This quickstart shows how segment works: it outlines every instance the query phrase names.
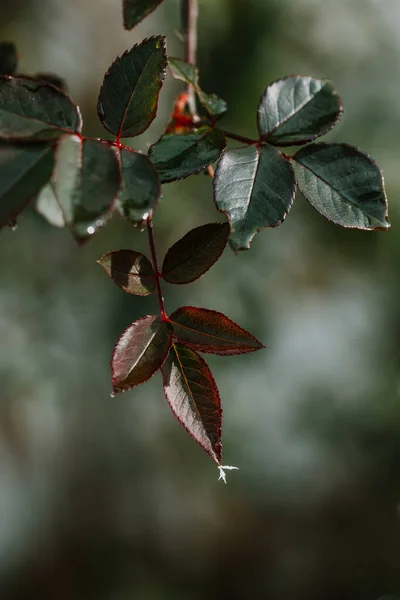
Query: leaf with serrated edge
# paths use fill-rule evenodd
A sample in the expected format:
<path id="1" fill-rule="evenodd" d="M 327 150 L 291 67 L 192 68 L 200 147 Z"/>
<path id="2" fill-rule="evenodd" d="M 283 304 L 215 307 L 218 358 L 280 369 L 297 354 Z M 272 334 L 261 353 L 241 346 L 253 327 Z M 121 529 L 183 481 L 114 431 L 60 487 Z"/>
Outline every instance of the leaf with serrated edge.
<path id="1" fill-rule="evenodd" d="M 80 133 L 82 125 L 81 115 L 78 108 L 64 92 L 50 84 L 29 78 L 0 76 L 0 138 L 16 140 L 27 138 L 37 141 L 54 139 L 65 133 Z"/>
<path id="2" fill-rule="evenodd" d="M 128 327 L 122 335 L 114 349 L 111 364 L 112 374 L 113 392 L 117 393 L 128 390 L 148 380 L 155 372 L 161 368 L 168 354 L 172 341 L 172 330 L 169 323 L 156 316 L 145 316 Z"/>
<path id="3" fill-rule="evenodd" d="M 17 51 L 15 45 L 11 42 L 4 41 L 0 43 L 0 74 L 8 75 L 12 75 L 16 71 L 17 67 L 18 60 Z"/>
<path id="4" fill-rule="evenodd" d="M 54 148 L 48 144 L 42 143 L 32 143 L 25 145 L 20 144 L 16 145 L 0 142 L 0 227 L 4 226 L 17 217 L 20 212 L 36 197 L 40 190 L 50 179 L 54 164 Z"/>
<path id="5" fill-rule="evenodd" d="M 145 296 L 151 294 L 155 288 L 155 278 L 153 268 L 149 260 L 142 254 L 132 250 L 126 250 L 123 249 L 109 252 L 102 257 L 98 262 L 113 281 L 117 285 L 125 291 L 131 294 Z"/>
<path id="6" fill-rule="evenodd" d="M 120 151 L 123 180 L 123 184 L 120 199 L 121 212 L 125 218 L 134 223 L 139 223 L 147 219 L 157 205 L 161 195 L 161 186 L 159 176 L 155 168 L 147 156 L 128 149 L 122 148 Z"/>
<path id="7" fill-rule="evenodd" d="M 229 225 L 226 223 L 211 223 L 194 228 L 185 235 L 168 250 L 163 262 L 162 271 L 162 276 L 167 282 L 177 284 L 186 284 L 196 280 L 203 274 L 218 260 L 226 246 L 229 235 Z"/>
<path id="8" fill-rule="evenodd" d="M 290 164 L 277 149 L 271 146 L 264 146 L 259 148 L 255 146 L 249 146 L 242 148 L 224 151 L 218 164 L 213 182 L 215 202 L 218 210 L 226 214 L 231 224 L 230 244 L 236 251 L 248 249 L 255 234 L 265 227 L 275 227 L 281 224 L 286 217 L 293 203 L 295 188 L 294 174 Z"/>
<path id="9" fill-rule="evenodd" d="M 178 420 L 188 432 L 203 448 L 218 465 L 222 462 L 222 406 L 217 386 L 210 370 L 205 360 L 193 350 L 179 343 L 174 343 L 162 368 L 164 391 L 168 402 L 174 414 Z"/>
<path id="10" fill-rule="evenodd" d="M 298 186 L 304 196 L 318 212 L 331 221 L 344 227 L 374 230 L 386 230 L 390 228 L 390 223 L 388 219 L 388 208 L 382 173 L 373 159 L 353 146 L 345 144 L 328 144 L 320 143 L 308 146 L 297 153 L 292 160 Z"/>
<path id="11" fill-rule="evenodd" d="M 161 4 L 163 0 L 123 0 L 123 19 L 124 27 L 126 30 L 130 30 L 136 25 L 149 15 Z"/>
<path id="12" fill-rule="evenodd" d="M 221 130 L 205 127 L 201 127 L 198 131 L 184 135 L 164 134 L 149 150 L 149 156 L 158 172 L 162 183 L 174 181 L 182 179 L 200 171 L 216 161 L 219 157 L 226 144 L 225 137 Z"/>
<path id="13" fill-rule="evenodd" d="M 260 135 L 270 143 L 280 146 L 287 146 L 309 142 L 326 133 L 338 122 L 342 113 L 342 103 L 336 91 L 329 81 L 299 76 L 291 76 L 276 81 L 267 87 L 260 101 L 258 109 L 258 126 Z"/>
<path id="14" fill-rule="evenodd" d="M 263 344 L 247 331 L 232 321 L 222 313 L 212 310 L 190 306 L 178 308 L 169 319 L 173 328 L 174 336 L 185 344 L 202 352 L 223 355 L 231 355 L 249 353 L 264 348 Z"/>
<path id="15" fill-rule="evenodd" d="M 159 95 L 165 76 L 167 61 L 166 55 L 165 40 L 164 36 L 156 36 L 145 40 L 125 53 L 114 62 L 106 74 L 100 92 L 98 102 L 98 111 L 99 117 L 104 127 L 113 134 L 121 138 L 137 136 L 148 128 L 156 115 Z"/>

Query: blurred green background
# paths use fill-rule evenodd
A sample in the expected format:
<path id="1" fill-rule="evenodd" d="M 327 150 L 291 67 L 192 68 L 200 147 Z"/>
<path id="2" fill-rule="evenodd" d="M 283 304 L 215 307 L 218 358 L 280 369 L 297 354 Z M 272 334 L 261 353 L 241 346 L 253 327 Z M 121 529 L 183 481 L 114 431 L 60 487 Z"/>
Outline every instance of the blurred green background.
<path id="1" fill-rule="evenodd" d="M 204 278 L 186 287 L 163 286 L 168 312 L 187 303 L 223 311 L 266 343 L 267 350 L 235 358 L 208 357 L 224 401 L 224 461 L 241 469 L 228 474 L 228 486 L 217 482 L 217 467 L 176 422 L 164 398 L 159 373 L 145 385 L 112 400 L 109 365 L 112 346 L 130 322 L 157 309 L 155 299 L 128 296 L 110 282 L 95 261 L 110 249 L 128 247 L 147 252 L 146 236 L 116 217 L 85 248 L 78 248 L 67 231 L 51 228 L 31 209 L 19 219 L 17 231 L 0 231 L 0 600 L 212 600 L 217 599 L 326 600 L 373 600 L 386 594 L 400 595 L 400 303 L 399 193 L 400 189 L 400 2 L 392 0 L 200 0 L 198 60 L 203 88 L 228 100 L 229 110 L 224 127 L 250 137 L 256 132 L 256 106 L 267 83 L 294 72 L 332 79 L 344 102 L 344 117 L 328 138 L 352 143 L 373 156 L 384 171 L 392 229 L 388 234 L 342 230 L 324 220 L 299 196 L 283 226 L 259 233 L 250 251 L 235 257 L 230 249 Z M 151 34 L 166 33 L 170 55 L 185 55 L 179 35 L 179 0 L 169 0 L 132 32 L 123 32 L 120 0 L 0 0 L 0 39 L 17 42 L 23 72 L 53 71 L 67 79 L 72 96 L 81 107 L 87 135 L 103 135 L 94 107 L 103 75 L 116 56 Z M 189 228 L 221 218 L 213 204 L 210 178 L 200 175 L 167 186 L 155 219 L 156 239 L 160 255 Z M 155 124 L 133 145 L 144 150 L 160 136 L 181 83 L 167 79 Z"/>

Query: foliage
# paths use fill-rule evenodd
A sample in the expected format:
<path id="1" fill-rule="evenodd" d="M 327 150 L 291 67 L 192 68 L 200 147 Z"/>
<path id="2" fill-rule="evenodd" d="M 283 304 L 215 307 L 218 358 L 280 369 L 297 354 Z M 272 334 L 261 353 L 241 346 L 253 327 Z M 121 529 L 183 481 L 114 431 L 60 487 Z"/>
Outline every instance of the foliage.
<path id="1" fill-rule="evenodd" d="M 153 36 L 128 50 L 109 67 L 97 100 L 100 121 L 115 140 L 91 139 L 83 135 L 81 113 L 67 93 L 65 83 L 54 74 L 16 75 L 17 55 L 14 45 L 5 41 L 0 47 L 0 226 L 13 226 L 17 217 L 31 202 L 52 225 L 67 227 L 79 243 L 85 242 L 103 226 L 112 213 L 117 212 L 135 226 L 147 226 L 151 259 L 134 250 L 122 249 L 107 253 L 98 261 L 110 279 L 127 293 L 142 296 L 157 293 L 161 315 L 148 315 L 129 325 L 114 348 L 111 362 L 113 395 L 131 389 L 161 371 L 165 395 L 177 419 L 220 467 L 222 459 L 222 407 L 218 389 L 209 368 L 198 352 L 231 355 L 253 352 L 264 347 L 255 337 L 221 313 L 203 308 L 182 306 L 168 316 L 164 308 L 161 281 L 182 285 L 198 280 L 219 259 L 228 242 L 236 252 L 250 248 L 252 239 L 261 229 L 281 225 L 291 208 L 297 187 L 319 213 L 337 225 L 367 230 L 389 230 L 386 195 L 381 171 L 370 157 L 348 144 L 312 143 L 329 131 L 342 116 L 342 103 L 330 81 L 295 75 L 275 81 L 263 91 L 256 113 L 259 138 L 252 139 L 224 130 L 219 123 L 227 109 L 225 101 L 200 89 L 198 67 L 180 58 L 168 57 L 164 36 Z M 185 178 L 204 170 L 213 180 L 215 206 L 229 221 L 203 225 L 188 232 L 169 249 L 159 270 L 152 223 L 164 184 Z M 164 133 L 145 156 L 121 141 L 138 136 L 150 126 L 157 113 L 159 95 L 169 66 L 170 75 L 184 82 L 187 90 L 179 95 Z M 152 12 L 163 0 L 123 0 L 124 25 L 128 30 Z M 227 139 L 240 143 L 240 147 L 227 147 Z"/>

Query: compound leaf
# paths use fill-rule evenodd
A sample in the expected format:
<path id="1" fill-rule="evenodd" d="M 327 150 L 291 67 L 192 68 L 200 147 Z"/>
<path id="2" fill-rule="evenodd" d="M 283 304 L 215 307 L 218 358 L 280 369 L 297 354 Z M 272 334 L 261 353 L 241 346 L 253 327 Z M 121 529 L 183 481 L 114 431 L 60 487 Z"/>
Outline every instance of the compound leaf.
<path id="1" fill-rule="evenodd" d="M 165 72 L 167 63 L 165 41 L 164 36 L 156 36 L 145 40 L 125 53 L 114 62 L 106 74 L 100 92 L 98 102 L 98 114 L 104 127 L 119 138 L 134 137 L 146 130 L 154 119 L 156 114 L 159 94 L 165 77 Z"/>
<path id="2" fill-rule="evenodd" d="M 300 150 L 293 158 L 293 162 L 297 183 L 302 193 L 317 211 L 329 220 L 344 227 L 363 229 L 381 229 L 385 230 L 389 228 L 387 200 L 381 171 L 373 159 L 356 148 L 345 144 L 328 144 L 320 143 L 311 145 Z"/>
<path id="3" fill-rule="evenodd" d="M 15 45 L 11 42 L 3 41 L 5 42 L 0 42 L 0 74 L 8 75 L 12 75 L 16 71 L 18 63 L 18 59 L 17 52 Z"/>
<path id="4" fill-rule="evenodd" d="M 178 308 L 169 318 L 173 328 L 174 335 L 177 339 L 185 344 L 202 352 L 223 355 L 230 355 L 241 354 L 255 351 L 265 347 L 257 339 L 244 329 L 232 321 L 223 314 L 216 311 L 189 306 Z"/>
<path id="5" fill-rule="evenodd" d="M 111 363 L 113 392 L 117 393 L 128 390 L 148 380 L 155 372 L 161 368 L 168 354 L 172 341 L 172 331 L 170 325 L 157 316 L 146 316 L 131 324 L 122 335 L 114 349 Z"/>
<path id="6" fill-rule="evenodd" d="M 235 251 L 249 249 L 254 235 L 264 227 L 275 227 L 283 222 L 292 205 L 295 191 L 295 183 L 293 171 L 290 164 L 277 149 L 271 146 L 265 146 L 259 147 L 249 146 L 243 148 L 228 150 L 223 153 L 216 170 L 214 180 L 214 197 L 217 208 L 228 216 L 231 224 L 231 232 L 230 243 Z"/>
<path id="7" fill-rule="evenodd" d="M 123 185 L 120 197 L 120 205 L 123 216 L 134 223 L 139 223 L 147 219 L 158 202 L 161 194 L 161 188 L 159 176 L 153 165 L 147 156 L 125 148 L 121 148 L 120 152 L 123 178 Z"/>
<path id="8" fill-rule="evenodd" d="M 0 138 L 15 140 L 30 138 L 38 141 L 55 139 L 65 133 L 80 133 L 82 125 L 82 119 L 78 108 L 67 95 L 57 88 L 45 82 L 20 77 L 16 78 L 4 76 L 0 76 Z"/>
<path id="9" fill-rule="evenodd" d="M 160 176 L 161 182 L 169 182 L 184 178 L 205 168 L 218 159 L 226 144 L 224 134 L 220 130 L 207 127 L 201 127 L 198 131 L 184 135 L 165 134 L 149 149 L 149 155 Z"/>
<path id="10" fill-rule="evenodd" d="M 155 288 L 155 278 L 153 268 L 150 262 L 144 255 L 132 250 L 120 250 L 108 252 L 97 262 L 102 266 L 109 277 L 120 287 L 125 291 L 131 294 L 145 296 L 151 294 Z"/>
<path id="11" fill-rule="evenodd" d="M 0 142 L 0 227 L 6 225 L 17 217 L 20 212 L 35 198 L 42 187 L 47 183 L 51 176 L 54 164 L 54 148 L 48 144 L 42 143 L 32 143 L 25 145 L 16 145 Z"/>
<path id="12" fill-rule="evenodd" d="M 168 250 L 163 262 L 162 271 L 162 277 L 170 283 L 179 284 L 187 284 L 197 279 L 209 269 L 218 259 L 221 255 L 227 243 L 229 235 L 229 225 L 226 223 L 211 223 L 193 229 L 185 235 Z"/>
<path id="13" fill-rule="evenodd" d="M 160 5 L 163 0 L 123 0 L 123 21 L 125 30 L 130 30 L 152 12 Z"/>
<path id="14" fill-rule="evenodd" d="M 342 113 L 342 103 L 337 93 L 330 82 L 326 80 L 315 79 L 311 77 L 292 76 L 276 81 L 267 87 L 261 99 L 258 109 L 258 127 L 261 136 L 272 144 L 283 146 L 306 143 L 326 133 L 337 123 Z"/>
<path id="15" fill-rule="evenodd" d="M 174 343 L 162 368 L 164 391 L 168 402 L 175 416 L 188 432 L 203 448 L 218 465 L 222 459 L 222 406 L 217 386 L 210 370 L 205 360 L 193 350 L 179 343 Z"/>

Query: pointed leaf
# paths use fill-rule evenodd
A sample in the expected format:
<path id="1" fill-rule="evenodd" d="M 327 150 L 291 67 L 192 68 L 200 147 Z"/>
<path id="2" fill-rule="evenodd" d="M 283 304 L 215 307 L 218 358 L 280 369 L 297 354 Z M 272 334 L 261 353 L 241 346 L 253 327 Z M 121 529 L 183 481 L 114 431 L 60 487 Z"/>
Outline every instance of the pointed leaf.
<path id="1" fill-rule="evenodd" d="M 203 448 L 218 465 L 222 459 L 222 406 L 217 386 L 210 370 L 204 359 L 191 349 L 175 342 L 172 347 L 165 363 L 162 368 L 164 391 L 168 402 L 175 416 L 188 432 Z"/>
<path id="2" fill-rule="evenodd" d="M 139 223 L 147 219 L 157 204 L 161 194 L 161 187 L 158 174 L 148 157 L 132 150 L 122 148 L 120 152 L 123 177 L 123 186 L 120 198 L 121 211 L 124 217 L 135 223 Z"/>
<path id="3" fill-rule="evenodd" d="M 338 121 L 342 113 L 342 103 L 337 93 L 330 82 L 326 80 L 315 79 L 311 77 L 291 76 L 277 81 L 267 87 L 261 99 L 258 109 L 258 126 L 260 135 L 273 144 L 284 146 L 305 143 L 314 139 L 330 130 Z"/>
<path id="4" fill-rule="evenodd" d="M 149 150 L 149 155 L 160 176 L 161 182 L 169 182 L 184 178 L 205 168 L 218 159 L 226 144 L 224 135 L 221 131 L 207 127 L 202 127 L 196 132 L 185 135 L 179 135 L 167 134 L 162 136 Z"/>
<path id="5" fill-rule="evenodd" d="M 161 368 L 168 354 L 172 341 L 172 330 L 168 323 L 155 316 L 146 316 L 130 325 L 122 335 L 114 349 L 111 364 L 113 389 L 114 393 L 126 391 L 148 380 L 155 372 Z"/>
<path id="6" fill-rule="evenodd" d="M 36 210 L 43 218 L 47 220 L 50 225 L 58 227 L 65 227 L 65 221 L 63 213 L 56 199 L 52 183 L 49 183 L 44 186 L 37 197 L 35 206 Z"/>
<path id="7" fill-rule="evenodd" d="M 12 75 L 16 71 L 18 62 L 17 50 L 14 44 L 15 43 L 3 41 L 5 42 L 0 42 L 0 74 L 8 75 Z"/>
<path id="8" fill-rule="evenodd" d="M 307 147 L 299 151 L 293 158 L 293 162 L 297 183 L 302 193 L 317 211 L 329 220 L 344 227 L 363 229 L 389 229 L 387 201 L 382 174 L 376 163 L 367 155 L 361 152 L 357 148 L 344 144 L 327 144 L 319 143 Z"/>
<path id="9" fill-rule="evenodd" d="M 152 12 L 160 5 L 163 0 L 123 0 L 123 21 L 125 30 L 130 30 Z"/>
<path id="10" fill-rule="evenodd" d="M 151 294 L 155 288 L 155 275 L 151 263 L 144 255 L 132 250 L 118 250 L 109 252 L 102 257 L 98 262 L 102 266 L 109 277 L 120 287 L 125 291 L 131 294 L 145 296 Z"/>
<path id="11" fill-rule="evenodd" d="M 19 77 L 19 78 L 0 76 L 0 138 L 12 139 L 31 138 L 37 140 L 51 140 L 65 133 L 77 133 L 81 131 L 82 123 L 81 116 L 78 108 L 67 95 L 53 85 L 32 79 Z"/>
<path id="12" fill-rule="evenodd" d="M 156 36 L 145 40 L 140 44 L 136 45 L 116 60 L 105 75 L 98 101 L 98 111 L 100 119 L 105 128 L 120 138 L 136 136 L 146 130 L 154 119 L 156 114 L 159 94 L 164 80 L 167 61 L 166 57 L 165 38 L 161 36 Z"/>
<path id="13" fill-rule="evenodd" d="M 162 277 L 170 283 L 181 284 L 189 283 L 197 279 L 209 269 L 218 259 L 221 255 L 227 243 L 229 235 L 229 225 L 226 223 L 211 223 L 192 229 L 169 249 L 165 257 L 162 268 Z"/>
<path id="14" fill-rule="evenodd" d="M 229 355 L 242 354 L 255 351 L 264 348 L 263 344 L 243 328 L 236 324 L 223 314 L 216 311 L 189 306 L 178 308 L 169 318 L 173 328 L 174 336 L 187 345 L 202 352 L 223 355 Z"/>
<path id="15" fill-rule="evenodd" d="M 283 222 L 292 205 L 295 189 L 294 175 L 290 164 L 277 149 L 270 146 L 257 147 L 253 146 L 224 151 L 218 165 L 214 179 L 214 195 L 217 208 L 228 216 L 231 224 L 231 232 L 230 243 L 234 250 L 244 250 L 249 248 L 254 235 L 264 227 L 275 227 Z"/>
<path id="16" fill-rule="evenodd" d="M 198 97 L 201 103 L 210 115 L 216 118 L 220 118 L 226 113 L 227 109 L 227 103 L 222 99 L 215 94 L 205 94 L 202 90 L 198 89 Z"/>
<path id="17" fill-rule="evenodd" d="M 83 139 L 77 136 L 64 136 L 58 146 L 56 165 L 53 175 L 53 186 L 58 203 L 63 213 L 66 225 L 70 228 L 71 232 L 79 242 L 85 241 L 99 229 L 105 222 L 110 213 L 119 191 L 121 175 L 117 157 L 113 149 L 107 144 L 99 140 Z"/>
<path id="18" fill-rule="evenodd" d="M 16 145 L 0 142 L 0 227 L 6 225 L 16 217 L 37 195 L 40 190 L 50 179 L 54 164 L 54 147 L 44 143 L 32 143 L 25 145 Z"/>

